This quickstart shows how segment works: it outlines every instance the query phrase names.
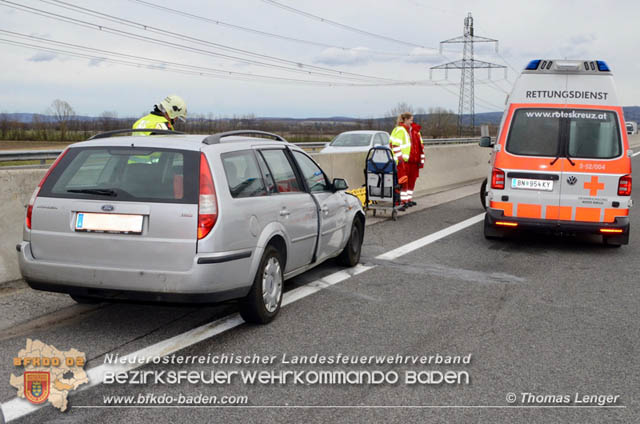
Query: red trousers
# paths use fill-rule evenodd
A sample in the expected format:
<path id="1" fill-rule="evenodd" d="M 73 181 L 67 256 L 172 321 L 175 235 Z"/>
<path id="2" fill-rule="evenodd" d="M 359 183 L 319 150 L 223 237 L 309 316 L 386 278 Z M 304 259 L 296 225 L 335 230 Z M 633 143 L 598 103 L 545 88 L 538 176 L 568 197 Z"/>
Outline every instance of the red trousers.
<path id="1" fill-rule="evenodd" d="M 408 162 L 399 161 L 397 167 L 397 171 L 398 183 L 400 186 L 400 203 L 404 204 L 409 201 L 408 194 L 408 180 L 409 182 L 408 173 Z"/>
<path id="2" fill-rule="evenodd" d="M 419 175 L 419 169 L 420 163 L 406 163 L 405 166 L 406 166 L 408 179 L 407 186 L 407 193 L 408 201 L 411 201 L 413 198 L 413 193 L 415 186 L 417 180 Z"/>

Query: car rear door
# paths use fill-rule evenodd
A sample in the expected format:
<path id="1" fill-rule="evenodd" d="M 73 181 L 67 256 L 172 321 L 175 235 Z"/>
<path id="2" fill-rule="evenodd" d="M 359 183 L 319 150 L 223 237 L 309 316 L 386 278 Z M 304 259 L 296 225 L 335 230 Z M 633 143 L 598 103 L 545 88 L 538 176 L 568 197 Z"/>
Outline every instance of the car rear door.
<path id="1" fill-rule="evenodd" d="M 196 250 L 198 209 L 198 185 L 199 151 L 158 148 L 106 147 L 78 147 L 70 149 L 44 183 L 34 203 L 30 236 L 32 254 L 39 260 L 124 269 L 180 271 L 190 269 Z"/>
<path id="2" fill-rule="evenodd" d="M 320 260 L 332 255 L 342 248 L 347 230 L 346 225 L 347 208 L 348 204 L 344 193 L 339 191 L 334 192 L 331 184 L 326 176 L 319 166 L 309 157 L 303 153 L 298 151 L 291 152 L 297 163 L 308 190 L 318 203 L 320 211 L 320 236 L 317 253 L 317 259 Z"/>
<path id="3" fill-rule="evenodd" d="M 264 148 L 259 151 L 276 186 L 280 209 L 278 215 L 278 220 L 285 229 L 291 246 L 287 252 L 285 273 L 311 263 L 316 245 L 318 230 L 318 213 L 314 200 L 304 189 L 303 182 L 299 179 L 288 152 L 283 148 Z"/>

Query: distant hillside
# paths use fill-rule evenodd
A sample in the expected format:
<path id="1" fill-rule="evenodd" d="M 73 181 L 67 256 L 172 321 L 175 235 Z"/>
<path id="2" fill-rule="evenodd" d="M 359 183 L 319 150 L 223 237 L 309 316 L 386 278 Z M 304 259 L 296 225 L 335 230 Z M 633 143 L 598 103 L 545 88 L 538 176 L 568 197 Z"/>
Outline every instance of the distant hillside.
<path id="1" fill-rule="evenodd" d="M 388 118 L 381 118 L 367 119 L 338 116 L 333 117 L 311 118 L 266 117 L 256 117 L 255 120 L 262 121 L 289 123 L 341 123 L 374 121 L 378 122 L 391 120 Z M 9 120 L 25 123 L 32 123 L 35 117 L 42 122 L 56 122 L 55 118 L 49 115 L 26 113 L 7 113 L 0 116 Z M 475 121 L 476 125 L 488 124 L 493 125 L 499 125 L 502 116 L 502 112 L 488 112 L 475 114 Z M 623 108 L 625 120 L 640 122 L 640 106 L 628 106 Z M 76 120 L 81 121 L 95 121 L 100 119 L 99 117 L 83 116 L 76 116 Z M 428 115 L 416 115 L 416 121 L 421 122 L 425 121 Z M 466 114 L 463 118 L 463 123 L 470 123 L 470 117 Z M 229 118 L 222 118 L 221 121 L 231 120 Z M 130 119 L 135 120 L 135 118 Z"/>

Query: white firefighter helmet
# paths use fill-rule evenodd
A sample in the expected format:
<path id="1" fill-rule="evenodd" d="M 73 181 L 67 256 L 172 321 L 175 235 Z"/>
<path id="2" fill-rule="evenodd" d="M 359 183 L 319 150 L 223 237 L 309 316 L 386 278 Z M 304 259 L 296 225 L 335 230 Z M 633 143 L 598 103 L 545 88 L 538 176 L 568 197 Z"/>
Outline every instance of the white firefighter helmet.
<path id="1" fill-rule="evenodd" d="M 159 108 L 168 115 L 170 119 L 179 119 L 185 122 L 187 114 L 187 107 L 185 102 L 180 96 L 176 95 L 169 95 L 160 102 Z"/>

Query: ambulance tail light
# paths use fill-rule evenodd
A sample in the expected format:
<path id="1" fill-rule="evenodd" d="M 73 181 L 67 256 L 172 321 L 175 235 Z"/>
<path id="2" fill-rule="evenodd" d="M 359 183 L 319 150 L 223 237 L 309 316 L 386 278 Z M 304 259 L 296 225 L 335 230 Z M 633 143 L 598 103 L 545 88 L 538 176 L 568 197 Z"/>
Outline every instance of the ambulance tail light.
<path id="1" fill-rule="evenodd" d="M 204 153 L 201 152 L 200 165 L 199 203 L 198 208 L 198 240 L 202 239 L 208 235 L 217 221 L 217 199 L 211 171 Z"/>
<path id="2" fill-rule="evenodd" d="M 496 221 L 494 225 L 506 227 L 510 227 L 514 228 L 518 226 L 518 223 L 514 222 L 500 221 Z"/>
<path id="3" fill-rule="evenodd" d="M 27 211 L 25 221 L 26 227 L 31 230 L 32 224 L 32 220 L 33 206 L 41 188 L 44 184 L 47 179 L 54 169 L 65 155 L 68 152 L 69 148 L 67 148 L 59 155 L 50 167 L 32 194 L 27 207 Z"/>
<path id="4" fill-rule="evenodd" d="M 618 195 L 621 196 L 629 196 L 631 195 L 632 187 L 632 177 L 629 175 L 624 175 L 626 176 L 622 176 L 619 180 L 618 191 Z"/>
<path id="5" fill-rule="evenodd" d="M 505 187 L 505 174 L 503 170 L 497 168 L 493 168 L 492 172 L 491 183 L 491 188 L 494 189 L 504 189 Z"/>

